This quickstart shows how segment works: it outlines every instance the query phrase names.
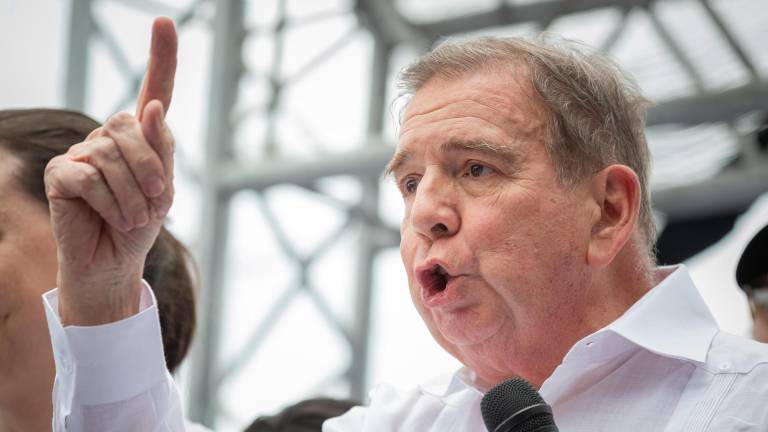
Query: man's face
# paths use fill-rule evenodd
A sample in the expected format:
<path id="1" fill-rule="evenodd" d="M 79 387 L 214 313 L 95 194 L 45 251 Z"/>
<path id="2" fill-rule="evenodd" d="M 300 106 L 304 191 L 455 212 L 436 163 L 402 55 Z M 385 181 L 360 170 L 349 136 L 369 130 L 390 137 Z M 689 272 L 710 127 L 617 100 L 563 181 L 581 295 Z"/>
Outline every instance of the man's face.
<path id="1" fill-rule="evenodd" d="M 406 112 L 397 153 L 389 166 L 406 203 L 402 228 L 401 254 L 408 276 L 412 300 L 437 342 L 486 380 L 497 380 L 494 371 L 515 369 L 524 377 L 526 365 L 517 364 L 552 351 L 551 344 L 570 346 L 569 325 L 580 322 L 580 287 L 587 285 L 586 254 L 591 229 L 583 185 L 569 190 L 556 180 L 553 166 L 544 146 L 546 115 L 528 84 L 516 82 L 512 72 L 478 72 L 456 80 L 435 77 L 416 93 Z"/>

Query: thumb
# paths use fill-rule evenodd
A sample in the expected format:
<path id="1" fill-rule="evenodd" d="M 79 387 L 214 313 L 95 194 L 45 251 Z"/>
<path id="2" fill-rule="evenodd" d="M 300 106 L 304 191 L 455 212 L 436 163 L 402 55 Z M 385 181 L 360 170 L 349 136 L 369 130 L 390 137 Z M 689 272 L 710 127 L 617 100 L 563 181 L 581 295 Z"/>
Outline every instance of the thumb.
<path id="1" fill-rule="evenodd" d="M 162 104 L 159 100 L 152 100 L 144 107 L 141 123 L 142 131 L 146 140 L 150 143 L 161 156 L 163 155 L 157 147 L 163 140 L 164 128 L 164 110 Z"/>
<path id="2" fill-rule="evenodd" d="M 146 140 L 153 148 L 160 158 L 164 168 L 166 176 L 171 177 L 172 175 L 174 143 L 169 131 L 167 129 L 164 118 L 165 114 L 162 102 L 156 99 L 149 102 L 144 108 L 141 123 L 142 132 Z"/>

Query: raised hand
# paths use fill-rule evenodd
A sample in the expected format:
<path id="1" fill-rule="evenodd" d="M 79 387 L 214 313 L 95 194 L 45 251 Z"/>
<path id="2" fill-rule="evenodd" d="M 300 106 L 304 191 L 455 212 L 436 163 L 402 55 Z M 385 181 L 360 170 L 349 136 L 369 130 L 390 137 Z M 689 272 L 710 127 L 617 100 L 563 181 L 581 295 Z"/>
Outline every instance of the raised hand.
<path id="1" fill-rule="evenodd" d="M 152 45 L 149 64 L 142 89 L 138 99 L 137 114 L 119 113 L 113 116 L 100 128 L 91 133 L 84 142 L 71 147 L 67 154 L 53 158 L 46 169 L 45 180 L 53 230 L 58 245 L 59 267 L 59 313 L 64 324 L 96 325 L 115 321 L 137 313 L 145 257 L 155 240 L 173 200 L 173 139 L 163 119 L 171 100 L 176 63 L 177 38 L 173 23 L 169 18 L 158 18 L 153 25 Z"/>

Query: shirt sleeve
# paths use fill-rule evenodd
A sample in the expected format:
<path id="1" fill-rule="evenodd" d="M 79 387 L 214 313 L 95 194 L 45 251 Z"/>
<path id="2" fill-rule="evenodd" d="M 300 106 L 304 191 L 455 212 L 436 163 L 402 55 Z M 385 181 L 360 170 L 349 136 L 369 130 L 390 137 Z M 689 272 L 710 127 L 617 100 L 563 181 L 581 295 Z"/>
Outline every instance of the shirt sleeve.
<path id="1" fill-rule="evenodd" d="M 179 394 L 171 375 L 166 369 L 156 299 L 146 282 L 142 289 L 139 313 L 128 318 L 100 326 L 62 326 L 58 312 L 58 289 L 53 289 L 42 296 L 53 349 L 56 373 L 53 391 L 53 432 L 105 432 L 152 431 L 163 432 L 185 432 Z"/>

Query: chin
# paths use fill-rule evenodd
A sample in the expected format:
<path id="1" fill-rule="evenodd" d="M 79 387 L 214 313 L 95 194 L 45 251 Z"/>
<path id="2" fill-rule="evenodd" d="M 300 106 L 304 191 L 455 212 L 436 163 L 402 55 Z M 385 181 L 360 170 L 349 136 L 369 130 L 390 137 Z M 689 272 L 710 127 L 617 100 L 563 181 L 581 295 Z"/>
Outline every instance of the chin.
<path id="1" fill-rule="evenodd" d="M 503 326 L 506 321 L 506 317 L 501 317 L 490 315 L 485 316 L 476 310 L 470 308 L 457 311 L 436 313 L 434 317 L 433 325 L 435 329 L 445 341 L 454 346 L 458 347 L 476 345 L 493 340 L 495 336 L 499 335 Z"/>

